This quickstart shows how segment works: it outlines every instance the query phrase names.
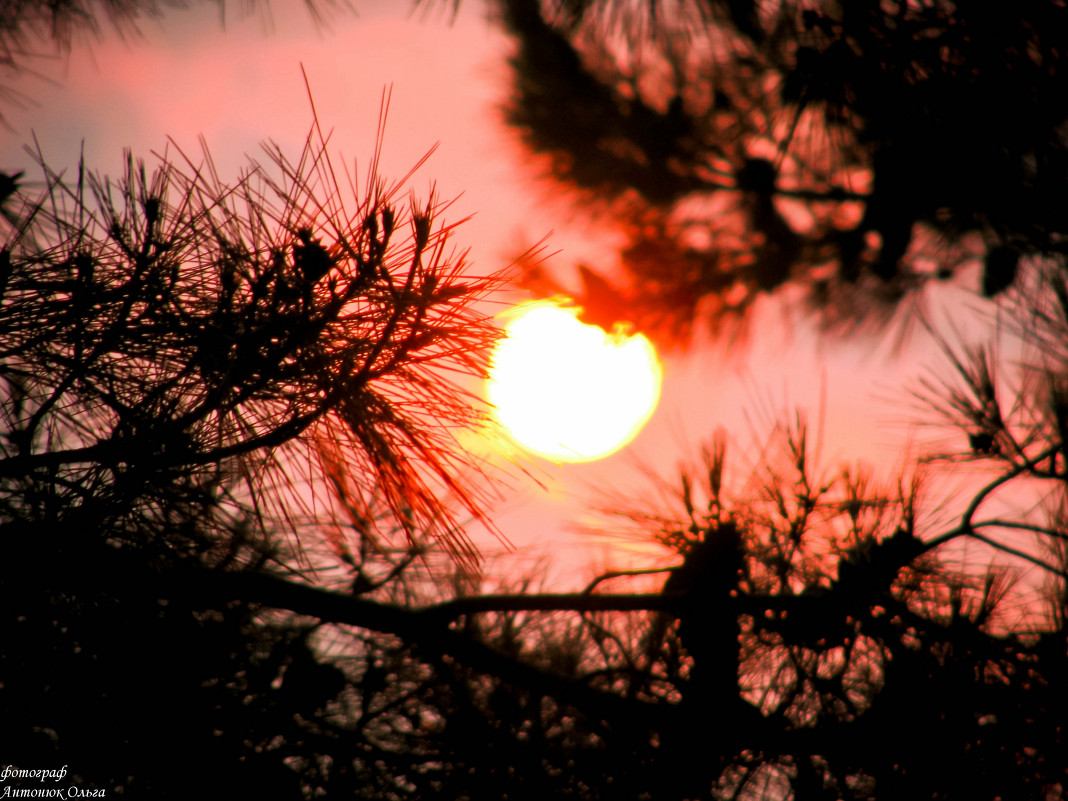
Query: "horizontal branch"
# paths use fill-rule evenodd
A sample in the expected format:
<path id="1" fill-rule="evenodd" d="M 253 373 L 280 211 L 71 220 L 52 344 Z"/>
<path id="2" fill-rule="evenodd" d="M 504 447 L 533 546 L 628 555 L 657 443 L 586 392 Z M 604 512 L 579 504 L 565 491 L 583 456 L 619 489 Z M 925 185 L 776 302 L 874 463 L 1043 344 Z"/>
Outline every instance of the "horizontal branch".
<path id="1" fill-rule="evenodd" d="M 207 581 L 198 582 L 198 589 L 214 600 L 236 600 L 288 610 L 324 621 L 355 626 L 402 637 L 433 660 L 446 656 L 473 670 L 495 676 L 512 685 L 535 693 L 554 697 L 589 714 L 607 719 L 644 720 L 650 727 L 667 725 L 681 713 L 676 706 L 643 702 L 590 688 L 581 680 L 562 677 L 502 654 L 465 634 L 449 627 L 447 617 L 432 607 L 422 610 L 411 610 L 292 582 L 264 574 L 214 572 Z"/>
<path id="2" fill-rule="evenodd" d="M 605 612 L 675 612 L 686 600 L 684 595 L 658 593 L 598 594 L 585 593 L 493 594 L 457 598 L 417 609 L 377 602 L 260 573 L 242 572 L 229 573 L 215 572 L 208 581 L 198 581 L 199 586 L 211 589 L 214 594 L 223 593 L 226 600 L 243 600 L 311 616 L 327 622 L 350 625 L 396 635 L 415 641 L 426 641 L 441 637 L 445 633 L 456 634 L 449 626 L 460 617 L 470 614 L 562 611 L 578 613 Z M 837 593 L 825 592 L 799 596 L 736 596 L 728 600 L 734 613 L 763 617 L 785 613 L 825 614 L 829 602 L 841 602 Z"/>
<path id="3" fill-rule="evenodd" d="M 603 611 L 669 611 L 676 605 L 678 598 L 658 593 L 596 594 L 582 593 L 507 594 L 495 594 L 461 597 L 425 608 L 418 613 L 430 620 L 441 621 L 450 621 L 464 615 L 489 612 L 556 611 L 569 611 L 579 613 Z"/>
<path id="4" fill-rule="evenodd" d="M 782 719 L 766 716 L 741 698 L 727 710 L 711 710 L 697 703 L 650 702 L 596 689 L 587 684 L 588 677 L 568 678 L 499 652 L 450 625 L 459 616 L 476 613 L 530 611 L 669 611 L 681 600 L 676 596 L 657 594 L 598 595 L 586 593 L 527 595 L 498 594 L 455 599 L 420 609 L 409 609 L 293 582 L 279 577 L 255 573 L 227 573 L 215 571 L 192 583 L 211 602 L 235 600 L 283 609 L 329 622 L 355 626 L 401 637 L 432 665 L 452 660 L 464 668 L 495 677 L 517 689 L 556 699 L 595 721 L 604 720 L 614 727 L 625 721 L 628 727 L 665 731 L 686 730 L 712 713 L 728 719 L 736 738 L 750 747 L 781 753 L 816 753 L 831 746 L 840 747 L 839 739 L 865 731 L 869 722 L 864 715 L 857 721 L 825 725 L 819 728 L 794 727 Z M 757 616 L 785 612 L 825 616 L 842 600 L 835 592 L 802 596 L 736 597 L 729 600 L 737 613 Z"/>
<path id="5" fill-rule="evenodd" d="M 459 598 L 417 609 L 391 605 L 258 573 L 209 573 L 211 580 L 198 583 L 217 597 L 221 592 L 223 598 L 261 604 L 317 618 L 323 621 L 355 626 L 398 636 L 418 642 L 448 639 L 457 633 L 449 625 L 464 615 L 483 613 L 510 613 L 526 611 L 567 611 L 578 613 L 605 611 L 671 612 L 684 600 L 681 596 L 653 593 L 599 595 L 583 593 L 496 594 Z M 769 598 L 737 598 L 732 600 L 739 613 L 763 614 L 767 611 L 782 611 L 812 604 L 817 598 L 789 596 Z"/>
<path id="6" fill-rule="evenodd" d="M 117 452 L 109 443 L 101 442 L 90 446 L 32 454 L 18 454 L 0 459 L 0 478 L 21 477 L 40 469 L 50 470 L 77 464 L 105 463 Z"/>

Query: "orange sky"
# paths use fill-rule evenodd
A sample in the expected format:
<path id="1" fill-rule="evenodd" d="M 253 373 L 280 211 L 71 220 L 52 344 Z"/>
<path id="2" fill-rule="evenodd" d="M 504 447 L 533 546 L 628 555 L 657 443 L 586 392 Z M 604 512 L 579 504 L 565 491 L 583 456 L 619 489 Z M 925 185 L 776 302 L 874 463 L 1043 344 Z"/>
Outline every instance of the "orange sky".
<path id="1" fill-rule="evenodd" d="M 372 151 L 381 95 L 384 86 L 393 85 L 381 174 L 398 179 L 437 141 L 440 149 L 410 184 L 424 198 L 434 181 L 441 198 L 459 197 L 446 219 L 477 215 L 457 231 L 456 242 L 478 271 L 495 271 L 552 230 L 548 250 L 561 252 L 550 262 L 565 271 L 581 260 L 607 271 L 613 267 L 612 235 L 535 181 L 512 135 L 499 122 L 498 106 L 506 95 L 508 41 L 487 21 L 477 1 L 465 2 L 454 25 L 440 12 L 410 16 L 403 2 L 353 0 L 359 15 L 339 14 L 327 31 L 317 31 L 300 2 L 274 2 L 272 31 L 261 16 L 228 20 L 224 31 L 213 4 L 170 14 L 161 22 L 143 22 L 141 39 L 125 43 L 112 34 L 88 48 L 79 45 L 66 61 L 34 65 L 55 82 L 27 75 L 16 86 L 33 101 L 24 108 L 4 108 L 10 130 L 0 133 L 0 169 L 33 171 L 21 147 L 35 135 L 51 165 L 75 165 L 82 141 L 89 167 L 119 173 L 124 146 L 145 157 L 171 137 L 185 150 L 196 153 L 200 133 L 206 137 L 223 177 L 234 176 L 246 153 L 257 153 L 259 141 L 269 138 L 296 155 L 312 122 L 300 65 L 309 77 L 322 125 L 333 129 L 332 150 L 364 165 Z M 896 357 L 875 341 L 823 343 L 801 322 L 788 329 L 781 324 L 784 307 L 768 301 L 753 320 L 753 340 L 727 358 L 717 347 L 702 346 L 685 355 L 664 355 L 665 383 L 659 410 L 641 435 L 626 450 L 597 463 L 555 466 L 538 460 L 531 468 L 546 490 L 516 474 L 497 517 L 501 529 L 519 547 L 550 553 L 558 586 L 582 585 L 595 568 L 627 558 L 625 553 L 572 532 L 571 526 L 583 518 L 588 487 L 609 485 L 624 495 L 646 485 L 634 465 L 643 463 L 667 475 L 719 426 L 729 434 L 736 469 L 744 468 L 752 434 L 763 435 L 782 412 L 801 406 L 815 422 L 823 396 L 824 456 L 829 468 L 842 459 L 864 458 L 889 472 L 899 463 L 905 410 L 893 404 L 903 383 L 918 373 L 930 351 L 919 339 Z M 943 297 L 956 304 L 962 290 L 942 288 Z"/>

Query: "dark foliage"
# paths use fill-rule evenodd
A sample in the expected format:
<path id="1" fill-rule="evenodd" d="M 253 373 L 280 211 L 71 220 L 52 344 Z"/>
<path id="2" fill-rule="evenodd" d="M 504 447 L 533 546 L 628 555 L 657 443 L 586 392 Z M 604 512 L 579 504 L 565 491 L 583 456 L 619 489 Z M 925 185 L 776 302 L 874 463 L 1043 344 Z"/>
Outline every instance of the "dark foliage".
<path id="1" fill-rule="evenodd" d="M 706 454 L 699 480 L 685 472 L 671 508 L 648 503 L 622 512 L 629 529 L 677 554 L 661 592 L 604 593 L 608 575 L 581 594 L 477 593 L 468 573 L 449 583 L 434 554 L 459 533 L 440 520 L 445 510 L 419 483 L 427 467 L 450 465 L 429 419 L 400 417 L 430 401 L 462 422 L 470 412 L 458 396 L 443 408 L 421 354 L 478 369 L 490 334 L 464 305 L 476 290 L 441 261 L 443 233 L 418 206 L 405 221 L 384 188 L 369 191 L 355 213 L 343 213 L 323 153 L 315 148 L 297 167 L 275 162 L 288 180 L 276 206 L 255 190 L 262 168 L 232 188 L 167 164 L 151 179 L 135 166 L 116 188 L 87 176 L 72 189 L 51 177 L 48 205 L 17 206 L 27 221 L 3 251 L 3 495 L 5 638 L 0 665 L 4 760 L 19 767 L 70 765 L 73 784 L 164 798 L 252 791 L 270 797 L 487 798 L 1050 798 L 1068 783 L 1061 697 L 1066 664 L 1064 491 L 1068 478 L 1064 392 L 1068 296 L 1057 273 L 1018 311 L 1040 355 L 1012 389 L 997 379 L 987 351 L 949 355 L 957 377 L 920 385 L 918 396 L 959 436 L 956 456 L 990 471 L 960 512 L 932 515 L 923 492 L 923 466 L 892 490 L 879 488 L 861 467 L 822 474 L 801 424 L 780 431 L 751 475 L 730 481 L 722 442 Z M 965 539 L 1040 569 L 1045 610 L 1014 617 L 1020 591 L 1006 567 L 952 566 Z M 296 470 L 313 459 L 322 467 L 337 515 L 301 515 Z M 1035 491 L 1049 499 L 1041 518 L 1002 503 Z M 403 402 L 378 391 L 399 375 Z"/>
<path id="2" fill-rule="evenodd" d="M 1061 683 L 1068 660 L 1064 626 L 1064 519 L 1025 529 L 1060 555 L 1058 561 L 1040 563 L 1057 580 L 1044 615 L 1035 608 L 1026 624 L 1012 617 L 1012 576 L 1002 568 L 954 570 L 939 557 L 961 537 L 986 539 L 1022 524 L 1013 518 L 977 520 L 974 512 L 995 493 L 1020 491 L 1015 481 L 1054 485 L 1060 498 L 1067 475 L 1048 473 L 1023 454 L 998 458 L 999 469 L 955 525 L 939 527 L 921 522 L 919 483 L 881 493 L 862 470 L 846 470 L 833 479 L 818 476 L 802 428 L 782 432 L 779 454 L 757 468 L 757 494 L 732 499 L 721 485 L 722 451 L 708 461 L 703 496 L 689 479 L 683 482 L 679 517 L 650 515 L 646 507 L 629 515 L 640 531 L 685 555 L 659 594 L 553 596 L 521 594 L 460 599 L 441 607 L 466 633 L 487 641 L 504 660 L 429 658 L 422 692 L 423 728 L 412 730 L 404 797 L 481 798 L 691 799 L 1050 798 L 1062 792 L 1068 777 Z M 645 607 L 624 613 L 628 599 Z"/>
<path id="3" fill-rule="evenodd" d="M 449 504 L 479 516 L 482 506 L 452 432 L 479 417 L 448 371 L 480 375 L 494 333 L 471 303 L 492 285 L 449 258 L 436 204 L 402 206 L 373 175 L 351 208 L 317 136 L 296 164 L 268 148 L 269 164 L 230 184 L 182 154 L 150 173 L 134 162 L 115 184 L 82 169 L 67 183 L 45 166 L 42 198 L 0 184 L 7 230 L 0 254 L 0 585 L 4 600 L 0 669 L 0 760 L 23 769 L 70 767 L 69 784 L 144 797 L 705 799 L 1058 798 L 1068 785 L 1065 728 L 1068 435 L 1068 288 L 1054 258 L 1005 312 L 1034 350 L 1007 381 L 987 350 L 946 351 L 951 369 L 917 387 L 917 398 L 956 438 L 946 454 L 920 462 L 893 487 L 879 487 L 862 467 L 823 472 L 801 423 L 779 430 L 749 475 L 730 476 L 721 441 L 663 502 L 621 509 L 625 530 L 665 547 L 661 590 L 605 592 L 622 574 L 600 576 L 584 593 L 480 592 L 470 565 L 476 558 Z M 761 12 L 754 3 L 651 5 L 613 20 L 613 4 L 565 2 L 548 9 L 518 0 L 501 8 L 520 39 L 517 117 L 547 152 L 578 154 L 549 104 L 584 122 L 589 161 L 560 158 L 558 175 L 617 204 L 641 224 L 627 256 L 660 266 L 637 281 L 658 325 L 684 324 L 713 295 L 722 315 L 802 274 L 832 294 L 923 280 L 905 254 L 926 229 L 954 242 L 980 233 L 989 295 L 1013 286 L 1023 256 L 1062 254 L 1057 206 L 1037 209 L 1039 193 L 1060 180 L 1059 5 L 1032 9 L 858 4 Z M 675 93 L 646 88 L 641 68 L 624 80 L 593 32 L 634 31 L 666 61 Z M 964 499 L 930 497 L 924 475 L 964 463 L 983 477 Z M 681 34 L 720 36 L 710 71 L 690 82 Z M 995 75 L 1008 80 L 991 107 L 1028 116 L 1032 139 L 971 102 Z M 606 321 L 628 299 L 587 268 L 582 274 Z M 964 168 L 982 158 L 1011 196 L 997 196 Z M 715 216 L 679 217 L 694 194 L 707 196 Z M 788 217 L 783 201 L 798 201 L 816 221 L 806 230 Z M 969 113 L 980 134 L 956 150 Z M 1028 591 L 1009 563 L 1040 577 Z M 930 141 L 919 149 L 907 113 Z"/>
<path id="4" fill-rule="evenodd" d="M 621 252 L 628 303 L 619 316 L 670 339 L 688 333 L 696 318 L 717 326 L 747 310 L 758 296 L 795 282 L 830 324 L 870 321 L 916 292 L 927 281 L 979 270 L 983 295 L 999 295 L 1013 284 L 1021 258 L 1064 255 L 1068 162 L 1068 86 L 1065 79 L 1068 13 L 1059 1 L 1016 4 L 881 2 L 765 4 L 703 0 L 632 5 L 601 0 L 499 0 L 498 17 L 515 40 L 514 91 L 507 113 L 531 151 L 551 156 L 551 175 L 620 220 L 630 242 Z M 582 305 L 598 299 L 572 290 Z"/>
<path id="5" fill-rule="evenodd" d="M 376 561 L 392 569 L 390 551 L 400 539 L 403 568 L 432 541 L 469 567 L 477 556 L 455 521 L 454 503 L 482 516 L 474 466 L 452 439 L 457 429 L 479 425 L 478 411 L 452 374 L 481 375 L 495 330 L 471 305 L 494 281 L 476 277 L 445 249 L 450 227 L 433 225 L 438 205 L 403 207 L 371 170 L 364 195 L 346 203 L 321 141 L 314 136 L 296 164 L 268 147 L 269 166 L 254 165 L 237 183 L 222 183 L 209 160 L 164 159 L 153 173 L 134 161 L 116 183 L 83 170 L 68 184 L 41 163 L 47 189 L 37 200 L 15 192 L 5 201 L 18 225 L 8 232 L 0 252 L 0 518 L 6 553 L 0 571 L 5 623 L 0 669 L 0 729 L 4 764 L 33 767 L 67 764 L 84 783 L 156 797 L 200 797 L 210 776 L 265 796 L 293 796 L 310 787 L 311 764 L 337 733 L 326 712 L 348 684 L 344 673 L 320 661 L 313 624 L 242 597 L 218 597 L 214 583 L 245 572 L 311 582 L 326 563 L 366 573 Z"/>

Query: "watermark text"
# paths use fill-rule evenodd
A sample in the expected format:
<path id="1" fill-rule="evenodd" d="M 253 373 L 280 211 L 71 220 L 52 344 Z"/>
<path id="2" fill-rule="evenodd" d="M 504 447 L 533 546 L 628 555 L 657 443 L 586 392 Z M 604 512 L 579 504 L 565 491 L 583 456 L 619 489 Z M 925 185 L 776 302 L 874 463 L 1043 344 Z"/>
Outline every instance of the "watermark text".
<path id="1" fill-rule="evenodd" d="M 96 798 L 106 797 L 106 790 L 101 788 L 87 788 L 76 784 L 65 787 L 49 786 L 24 786 L 27 781 L 36 781 L 43 784 L 47 782 L 62 782 L 68 775 L 67 765 L 53 769 L 25 769 L 10 764 L 0 769 L 0 801 L 10 798 L 59 799 L 65 801 L 69 799 Z"/>

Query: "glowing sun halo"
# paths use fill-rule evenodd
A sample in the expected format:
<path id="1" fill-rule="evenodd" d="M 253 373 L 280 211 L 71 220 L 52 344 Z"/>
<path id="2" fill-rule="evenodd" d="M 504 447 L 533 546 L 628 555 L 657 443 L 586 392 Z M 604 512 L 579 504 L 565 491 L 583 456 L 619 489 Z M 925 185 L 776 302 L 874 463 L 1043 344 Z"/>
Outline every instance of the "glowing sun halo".
<path id="1" fill-rule="evenodd" d="M 646 337 L 612 333 L 577 320 L 577 309 L 559 307 L 550 301 L 524 304 L 511 311 L 513 318 L 506 326 L 506 334 L 493 353 L 487 390 L 498 419 L 516 441 L 527 450 L 550 459 L 569 462 L 584 462 L 603 458 L 629 443 L 652 415 L 659 398 L 662 370 L 652 345 Z"/>

